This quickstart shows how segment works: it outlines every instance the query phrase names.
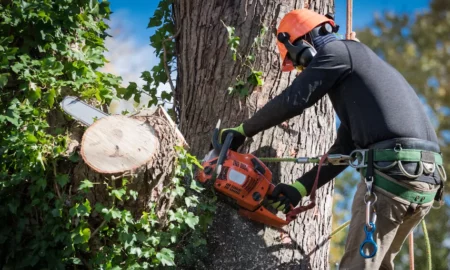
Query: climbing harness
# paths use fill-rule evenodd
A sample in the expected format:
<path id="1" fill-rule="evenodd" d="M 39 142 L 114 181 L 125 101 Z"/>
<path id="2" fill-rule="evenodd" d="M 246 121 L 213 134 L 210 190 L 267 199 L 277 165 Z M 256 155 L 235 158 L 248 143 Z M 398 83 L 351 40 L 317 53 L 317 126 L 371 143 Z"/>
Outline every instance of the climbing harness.
<path id="1" fill-rule="evenodd" d="M 373 237 L 376 227 L 376 219 L 377 217 L 374 205 L 377 199 L 376 195 L 373 191 L 374 186 L 388 191 L 394 195 L 409 202 L 417 204 L 421 204 L 438 201 L 439 206 L 433 208 L 439 208 L 443 203 L 442 197 L 443 187 L 437 191 L 421 192 L 412 190 L 383 176 L 383 172 L 398 166 L 399 170 L 408 178 L 415 178 L 419 177 L 423 174 L 429 174 L 437 171 L 441 179 L 441 188 L 447 177 L 444 168 L 441 154 L 436 152 L 414 149 L 403 149 L 400 143 L 393 148 L 383 149 L 357 149 L 353 151 L 348 155 L 336 154 L 331 154 L 313 157 L 300 157 L 296 158 L 286 157 L 279 158 L 265 157 L 258 158 L 264 162 L 293 162 L 302 164 L 311 163 L 319 163 L 319 172 L 322 165 L 347 165 L 360 171 L 361 175 L 365 175 L 364 180 L 367 189 L 364 198 L 364 202 L 366 206 L 366 221 L 364 225 L 365 238 L 360 247 L 360 254 L 363 258 L 367 259 L 375 257 L 378 247 Z M 407 172 L 404 166 L 404 162 L 414 162 L 418 164 L 418 171 L 413 174 Z M 306 206 L 302 211 L 312 208 L 315 204 L 315 193 L 318 177 L 316 179 L 311 195 L 313 203 Z M 347 226 L 350 222 L 346 222 L 333 232 L 330 237 Z M 387 162 L 390 164 L 383 166 L 377 164 L 377 162 Z M 368 255 L 363 251 L 367 248 L 373 249 Z M 425 223 L 423 222 L 424 231 L 426 230 Z"/>

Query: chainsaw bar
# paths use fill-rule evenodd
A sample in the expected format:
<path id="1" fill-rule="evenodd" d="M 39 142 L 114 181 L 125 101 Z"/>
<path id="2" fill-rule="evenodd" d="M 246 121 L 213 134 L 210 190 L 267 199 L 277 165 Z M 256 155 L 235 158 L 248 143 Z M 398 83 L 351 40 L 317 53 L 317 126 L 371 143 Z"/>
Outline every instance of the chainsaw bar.
<path id="1" fill-rule="evenodd" d="M 91 125 L 97 120 L 110 115 L 80 100 L 79 98 L 71 96 L 66 96 L 60 104 L 63 110 L 68 114 L 78 121 L 87 126 Z"/>

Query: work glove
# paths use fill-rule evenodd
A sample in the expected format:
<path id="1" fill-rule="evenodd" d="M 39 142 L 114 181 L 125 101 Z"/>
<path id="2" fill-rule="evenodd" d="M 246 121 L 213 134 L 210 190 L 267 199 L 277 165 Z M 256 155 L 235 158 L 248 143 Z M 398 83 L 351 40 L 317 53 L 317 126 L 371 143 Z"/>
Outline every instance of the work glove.
<path id="1" fill-rule="evenodd" d="M 244 132 L 243 125 L 244 124 L 240 124 L 239 126 L 232 128 L 228 128 L 220 130 L 219 137 L 219 144 L 223 144 L 228 134 L 231 133 L 233 134 L 233 139 L 230 148 L 231 150 L 235 151 L 245 142 L 246 136 Z"/>
<path id="2" fill-rule="evenodd" d="M 300 189 L 303 185 L 298 182 L 296 182 L 292 185 L 282 183 L 278 184 L 274 189 L 272 193 L 268 198 L 268 203 L 274 208 L 279 211 L 281 211 L 286 214 L 291 210 L 291 205 L 294 207 L 298 205 L 302 197 Z"/>

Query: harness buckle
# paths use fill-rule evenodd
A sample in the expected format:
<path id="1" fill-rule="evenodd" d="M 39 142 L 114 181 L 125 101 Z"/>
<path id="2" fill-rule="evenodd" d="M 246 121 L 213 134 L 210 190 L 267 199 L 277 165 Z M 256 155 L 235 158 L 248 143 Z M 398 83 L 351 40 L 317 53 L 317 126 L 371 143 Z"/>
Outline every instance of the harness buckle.
<path id="1" fill-rule="evenodd" d="M 357 149 L 353 151 L 352 151 L 349 156 L 350 157 L 349 164 L 351 167 L 356 169 L 363 168 L 367 167 L 366 158 L 366 154 L 368 151 L 368 149 Z"/>
<path id="2" fill-rule="evenodd" d="M 330 154 L 329 156 L 328 154 L 327 161 L 328 163 L 334 165 L 349 165 L 351 159 L 349 155 L 335 154 Z"/>

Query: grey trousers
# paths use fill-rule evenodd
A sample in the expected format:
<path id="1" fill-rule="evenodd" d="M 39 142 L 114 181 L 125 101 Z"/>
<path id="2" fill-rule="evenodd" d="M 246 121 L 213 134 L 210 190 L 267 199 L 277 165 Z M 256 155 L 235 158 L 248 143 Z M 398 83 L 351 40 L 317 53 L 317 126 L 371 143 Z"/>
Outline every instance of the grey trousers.
<path id="1" fill-rule="evenodd" d="M 340 264 L 339 270 L 359 270 L 366 269 L 370 270 L 381 269 L 394 269 L 394 258 L 399 252 L 405 240 L 409 234 L 421 221 L 430 211 L 432 203 L 417 205 L 411 205 L 411 203 L 388 192 L 374 186 L 373 192 L 377 195 L 377 202 L 373 205 L 377 213 L 376 228 L 373 237 L 378 246 L 378 250 L 374 257 L 369 259 L 363 258 L 360 254 L 360 246 L 365 238 L 364 226 L 365 224 L 366 206 L 364 202 L 364 196 L 367 189 L 363 179 L 358 185 L 351 210 L 352 216 L 351 220 L 345 248 L 345 252 Z M 439 186 L 416 181 L 401 181 L 402 184 L 413 190 L 420 190 L 424 191 L 437 190 Z M 375 172 L 392 181 L 400 182 L 376 170 Z M 366 254 L 369 254 L 369 250 L 366 250 Z"/>

